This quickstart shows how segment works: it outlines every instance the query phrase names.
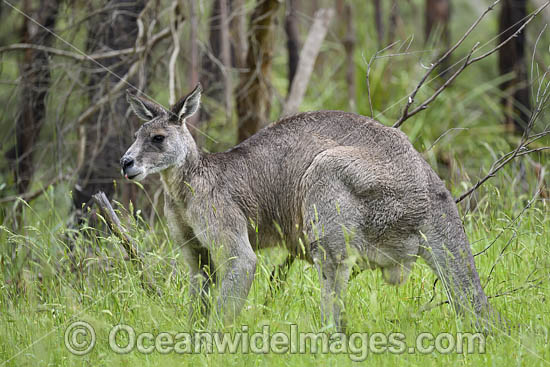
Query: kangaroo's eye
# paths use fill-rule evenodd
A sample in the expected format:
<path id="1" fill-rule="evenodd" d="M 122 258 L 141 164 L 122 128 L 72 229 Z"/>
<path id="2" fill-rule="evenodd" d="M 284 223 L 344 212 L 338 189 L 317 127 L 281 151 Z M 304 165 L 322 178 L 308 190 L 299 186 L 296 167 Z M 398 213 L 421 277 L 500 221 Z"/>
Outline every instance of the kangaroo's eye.
<path id="1" fill-rule="evenodd" d="M 164 141 L 165 137 L 166 136 L 160 135 L 155 135 L 154 137 L 153 135 L 152 141 L 155 143 L 162 143 Z"/>

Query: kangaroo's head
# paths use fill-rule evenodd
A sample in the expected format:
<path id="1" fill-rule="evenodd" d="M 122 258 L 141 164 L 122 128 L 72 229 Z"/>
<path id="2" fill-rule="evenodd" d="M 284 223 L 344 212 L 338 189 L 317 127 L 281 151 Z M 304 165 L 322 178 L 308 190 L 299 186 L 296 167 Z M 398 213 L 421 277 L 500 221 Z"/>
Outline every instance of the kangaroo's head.
<path id="1" fill-rule="evenodd" d="M 199 83 L 191 93 L 178 102 L 169 110 L 154 102 L 128 92 L 127 99 L 137 116 L 146 121 L 135 134 L 135 141 L 123 156 L 120 161 L 123 175 L 129 179 L 142 180 L 149 174 L 160 172 L 171 167 L 185 164 L 189 157 L 197 151 L 196 145 L 186 125 L 186 119 L 193 115 L 199 108 L 202 89 Z"/>

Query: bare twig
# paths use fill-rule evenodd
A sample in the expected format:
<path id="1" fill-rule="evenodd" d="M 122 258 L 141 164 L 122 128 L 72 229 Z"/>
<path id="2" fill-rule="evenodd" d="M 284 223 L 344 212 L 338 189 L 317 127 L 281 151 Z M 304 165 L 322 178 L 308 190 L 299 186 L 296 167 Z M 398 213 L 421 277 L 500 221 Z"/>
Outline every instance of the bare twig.
<path id="1" fill-rule="evenodd" d="M 538 287 L 543 283 L 544 279 L 540 279 L 537 281 L 529 281 L 530 284 L 519 287 L 514 288 L 510 290 L 492 295 L 488 295 L 487 298 L 490 299 L 506 296 L 516 293 L 520 291 Z M 432 305 L 429 304 L 433 301 L 433 298 L 425 304 L 419 309 L 418 314 L 421 314 L 446 304 L 449 304 L 449 300 L 445 300 Z"/>
<path id="2" fill-rule="evenodd" d="M 86 55 L 51 47 L 48 47 L 36 44 L 24 43 L 18 43 L 3 47 L 0 47 L 0 54 L 6 52 L 12 51 L 32 49 L 45 52 L 59 56 L 73 59 L 79 61 L 98 60 L 142 53 L 156 43 L 170 35 L 170 28 L 166 28 L 153 36 L 146 45 L 118 50 L 88 54 Z"/>
<path id="3" fill-rule="evenodd" d="M 305 94 L 313 69 L 314 64 L 320 49 L 322 43 L 326 35 L 330 23 L 334 15 L 333 9 L 320 9 L 315 13 L 313 25 L 311 27 L 301 52 L 295 77 L 293 81 L 291 89 L 284 106 L 282 116 L 286 116 L 297 112 Z"/>
<path id="4" fill-rule="evenodd" d="M 488 180 L 496 175 L 496 173 L 517 157 L 531 153 L 550 149 L 550 147 L 544 147 L 525 150 L 528 145 L 546 135 L 550 134 L 550 131 L 546 131 L 542 134 L 537 134 L 536 138 L 527 135 L 538 117 L 544 105 L 548 100 L 549 95 L 546 95 L 542 103 L 538 105 L 532 114 L 529 123 L 521 140 L 517 147 L 512 151 L 506 154 L 495 162 L 487 175 L 477 181 L 472 187 L 467 190 L 454 201 L 458 203 L 470 195 Z"/>
<path id="5" fill-rule="evenodd" d="M 431 150 L 440 140 L 448 134 L 453 131 L 457 131 L 457 130 L 461 131 L 463 130 L 467 130 L 467 128 L 451 128 L 447 130 L 436 139 L 430 146 L 430 147 L 425 150 L 425 152 L 427 152 Z"/>
<path id="6" fill-rule="evenodd" d="M 488 299 L 496 298 L 513 294 L 523 290 L 527 290 L 529 289 L 538 287 L 543 283 L 544 279 L 540 279 L 535 282 L 536 281 L 532 281 L 528 282 L 531 284 L 520 287 L 517 287 L 510 290 L 492 295 L 487 296 Z"/>
<path id="7" fill-rule="evenodd" d="M 136 263 L 141 272 L 142 280 L 142 284 L 146 290 L 151 291 L 161 296 L 161 290 L 155 285 L 154 280 L 150 277 L 148 273 L 144 271 L 145 267 L 141 256 L 134 241 L 130 236 L 127 231 L 122 225 L 120 220 L 111 205 L 107 197 L 104 192 L 100 191 L 93 195 L 93 199 L 99 208 L 113 234 L 114 234 L 119 238 L 124 249 L 132 261 Z"/>
<path id="8" fill-rule="evenodd" d="M 370 75 L 371 67 L 374 61 L 379 58 L 379 55 L 389 49 L 396 45 L 400 41 L 396 41 L 388 45 L 382 49 L 377 51 L 370 59 L 367 65 L 366 80 L 367 87 L 367 91 L 369 103 L 371 114 L 371 118 L 374 118 L 374 113 L 371 94 L 370 83 Z"/>
<path id="9" fill-rule="evenodd" d="M 522 216 L 531 206 L 538 196 L 540 192 L 540 190 L 538 190 L 535 195 L 527 204 L 521 211 L 510 223 L 507 227 L 503 228 L 501 232 L 482 250 L 472 256 L 476 257 L 488 251 L 505 232 L 506 230 L 514 228 L 512 227 Z"/>
<path id="10" fill-rule="evenodd" d="M 459 68 L 447 81 L 422 103 L 411 111 L 409 111 L 412 104 L 414 103 L 416 95 L 434 69 L 440 65 L 450 54 L 456 50 L 476 27 L 487 13 L 491 11 L 499 1 L 495 1 L 492 5 L 488 7 L 466 32 L 456 44 L 452 47 L 440 58 L 434 63 L 429 68 L 408 98 L 408 100 L 401 116 L 392 127 L 398 128 L 408 119 L 417 113 L 427 108 L 429 104 L 435 100 L 437 96 L 455 80 L 466 67 L 491 55 L 500 49 L 511 40 L 517 36 L 532 20 L 550 4 L 548 1 L 542 6 L 537 9 L 528 16 L 520 27 L 508 37 L 492 49 L 477 57 L 471 57 L 479 44 L 478 42 L 470 51 L 465 61 Z"/>
<path id="11" fill-rule="evenodd" d="M 400 127 L 403 122 L 410 116 L 409 109 L 414 102 L 416 95 L 427 79 L 431 73 L 457 49 L 478 25 L 481 21 L 486 15 L 488 13 L 493 10 L 496 5 L 501 1 L 497 0 L 484 11 L 476 20 L 458 41 L 434 63 L 429 68 L 416 86 L 412 93 L 410 94 L 406 105 L 400 118 L 394 125 L 394 127 Z"/>

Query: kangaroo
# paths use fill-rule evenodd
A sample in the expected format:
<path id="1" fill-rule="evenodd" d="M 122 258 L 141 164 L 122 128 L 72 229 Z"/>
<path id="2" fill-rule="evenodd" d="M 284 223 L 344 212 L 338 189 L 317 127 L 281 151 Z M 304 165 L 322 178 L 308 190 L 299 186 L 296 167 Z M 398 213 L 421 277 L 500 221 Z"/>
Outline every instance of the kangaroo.
<path id="1" fill-rule="evenodd" d="M 183 255 L 189 267 L 191 299 L 205 299 L 212 285 L 216 285 L 215 312 L 226 324 L 233 321 L 245 303 L 256 269 L 256 250 L 277 245 L 286 247 L 293 257 L 306 260 L 316 266 L 321 284 L 321 321 L 342 330 L 342 300 L 352 268 L 356 263 L 361 269 L 380 269 L 385 282 L 397 285 L 405 282 L 416 259 L 421 257 L 439 277 L 456 312 L 462 315 L 474 315 L 475 324 L 487 326 L 497 313 L 490 306 L 481 285 L 469 244 L 454 200 L 442 181 L 402 132 L 364 116 L 340 111 L 323 111 L 300 113 L 275 122 L 233 148 L 221 153 L 206 154 L 199 150 L 186 125 L 186 120 L 198 110 L 202 90 L 199 83 L 192 92 L 168 110 L 156 103 L 128 92 L 127 98 L 136 115 L 146 121 L 136 133 L 136 140 L 120 160 L 122 171 L 126 178 L 138 181 L 153 173 L 160 173 L 165 195 L 165 214 L 173 241 L 182 247 Z"/>

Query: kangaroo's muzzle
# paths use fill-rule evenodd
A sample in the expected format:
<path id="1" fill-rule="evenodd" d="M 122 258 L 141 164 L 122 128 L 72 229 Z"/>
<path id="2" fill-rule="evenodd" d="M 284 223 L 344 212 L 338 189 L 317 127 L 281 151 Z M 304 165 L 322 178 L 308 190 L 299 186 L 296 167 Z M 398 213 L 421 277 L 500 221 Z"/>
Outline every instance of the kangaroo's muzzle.
<path id="1" fill-rule="evenodd" d="M 133 158 L 126 155 L 122 157 L 120 161 L 122 174 L 128 179 L 132 179 L 138 176 L 141 172 L 135 165 L 135 162 Z"/>

